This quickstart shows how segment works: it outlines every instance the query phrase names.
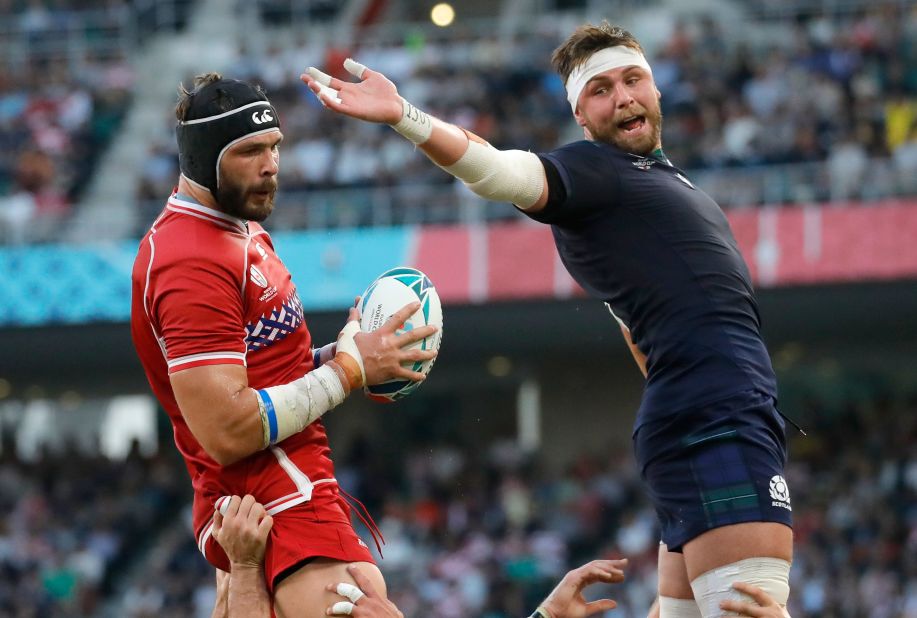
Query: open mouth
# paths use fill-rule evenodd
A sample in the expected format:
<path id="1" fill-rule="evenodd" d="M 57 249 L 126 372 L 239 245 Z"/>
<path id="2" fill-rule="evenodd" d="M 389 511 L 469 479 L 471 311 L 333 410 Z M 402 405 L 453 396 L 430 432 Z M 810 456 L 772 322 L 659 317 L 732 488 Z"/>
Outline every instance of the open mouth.
<path id="1" fill-rule="evenodd" d="M 646 117 L 637 115 L 628 117 L 619 122 L 617 125 L 619 129 L 626 133 L 633 133 L 639 131 L 646 124 Z"/>

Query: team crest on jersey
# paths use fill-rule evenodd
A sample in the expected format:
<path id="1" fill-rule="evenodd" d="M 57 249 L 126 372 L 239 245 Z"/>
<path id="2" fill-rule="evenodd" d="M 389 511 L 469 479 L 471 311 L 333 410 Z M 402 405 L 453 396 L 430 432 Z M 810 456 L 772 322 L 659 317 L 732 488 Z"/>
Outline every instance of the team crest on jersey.
<path id="1" fill-rule="evenodd" d="M 266 288 L 268 284 L 267 278 L 265 276 L 255 265 L 250 265 L 250 275 L 251 281 L 262 288 Z"/>
<path id="2" fill-rule="evenodd" d="M 247 335 L 245 339 L 248 351 L 252 352 L 269 346 L 285 338 L 297 330 L 303 322 L 303 308 L 295 288 L 281 305 L 272 309 L 269 315 L 262 315 L 258 321 L 246 325 Z"/>

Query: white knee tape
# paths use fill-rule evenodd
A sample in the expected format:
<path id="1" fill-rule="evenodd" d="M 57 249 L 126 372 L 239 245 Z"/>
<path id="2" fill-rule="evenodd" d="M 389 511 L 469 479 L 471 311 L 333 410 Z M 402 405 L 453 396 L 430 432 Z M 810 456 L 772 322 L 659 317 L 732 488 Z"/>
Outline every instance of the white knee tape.
<path id="1" fill-rule="evenodd" d="M 659 600 L 660 618 L 702 618 L 701 612 L 696 602 L 692 599 L 682 599 L 663 596 L 659 596 Z"/>
<path id="2" fill-rule="evenodd" d="M 691 585 L 697 603 L 704 618 L 711 618 L 725 616 L 736 616 L 734 612 L 725 612 L 719 608 L 719 602 L 729 599 L 752 602 L 751 598 L 734 590 L 731 585 L 736 582 L 744 582 L 760 588 L 779 604 L 785 606 L 789 595 L 789 579 L 790 563 L 781 559 L 765 557 L 758 557 L 743 560 L 708 571 L 692 581 Z"/>

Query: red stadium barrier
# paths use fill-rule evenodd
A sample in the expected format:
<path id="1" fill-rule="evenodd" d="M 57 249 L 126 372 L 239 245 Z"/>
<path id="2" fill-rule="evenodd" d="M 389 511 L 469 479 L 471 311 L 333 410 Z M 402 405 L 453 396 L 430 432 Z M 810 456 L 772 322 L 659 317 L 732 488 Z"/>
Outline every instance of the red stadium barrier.
<path id="1" fill-rule="evenodd" d="M 804 206 L 780 206 L 728 211 L 727 215 L 756 285 L 763 287 L 917 278 L 917 200 L 888 200 L 866 204 L 852 203 Z M 554 249 L 550 228 L 522 221 L 485 227 L 421 227 L 414 263 L 432 277 L 445 300 L 458 302 L 545 297 L 564 297 L 581 292 L 560 264 Z"/>

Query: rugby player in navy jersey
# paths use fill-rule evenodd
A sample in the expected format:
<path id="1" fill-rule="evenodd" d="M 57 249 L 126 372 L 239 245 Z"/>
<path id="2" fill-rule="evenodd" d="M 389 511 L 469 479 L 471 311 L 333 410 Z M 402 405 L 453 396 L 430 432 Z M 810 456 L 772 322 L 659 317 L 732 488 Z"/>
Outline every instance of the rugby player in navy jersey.
<path id="1" fill-rule="evenodd" d="M 720 603 L 735 595 L 730 584 L 741 580 L 762 589 L 785 607 L 793 545 L 790 496 L 783 473 L 786 460 L 785 424 L 776 407 L 777 383 L 761 334 L 758 310 L 748 270 L 721 208 L 665 156 L 662 149 L 660 95 L 640 45 L 630 33 L 606 23 L 580 26 L 555 52 L 551 61 L 563 80 L 574 117 L 583 128 L 585 139 L 542 154 L 494 148 L 474 134 L 426 114 L 399 96 L 395 85 L 384 76 L 348 58 L 343 67 L 360 81 L 346 83 L 311 67 L 301 77 L 327 108 L 350 117 L 387 124 L 419 147 L 431 160 L 485 199 L 513 203 L 530 218 L 551 225 L 558 253 L 573 278 L 592 296 L 607 303 L 647 381 L 632 433 L 637 463 L 659 519 L 662 536 L 659 559 L 659 608 L 662 618 L 723 615 Z"/>

